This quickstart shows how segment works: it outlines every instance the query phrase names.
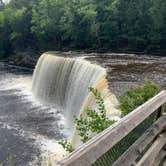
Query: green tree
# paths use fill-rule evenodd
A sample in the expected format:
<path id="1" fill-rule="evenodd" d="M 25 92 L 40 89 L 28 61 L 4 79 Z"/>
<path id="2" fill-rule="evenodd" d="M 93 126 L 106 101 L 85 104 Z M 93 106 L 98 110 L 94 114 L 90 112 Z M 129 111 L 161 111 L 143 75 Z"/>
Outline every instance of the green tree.
<path id="1" fill-rule="evenodd" d="M 120 97 L 120 106 L 122 113 L 122 117 L 124 117 L 125 116 L 136 108 L 144 103 L 154 96 L 158 94 L 160 91 L 160 86 L 149 80 L 145 80 L 145 84 L 143 84 L 135 88 L 131 88 L 131 89 L 127 87 L 125 94 Z"/>
<path id="2" fill-rule="evenodd" d="M 11 28 L 10 23 L 12 19 L 11 16 L 12 18 L 12 10 L 10 8 L 6 8 L 4 9 L 2 10 L 4 11 L 0 11 L 0 38 L 1 36 L 0 45 L 0 57 L 4 57 L 10 55 L 12 49 L 10 39 L 10 35 L 12 31 Z"/>
<path id="3" fill-rule="evenodd" d="M 106 116 L 106 111 L 103 98 L 102 99 L 101 94 L 97 89 L 91 88 L 90 87 L 90 92 L 95 96 L 96 102 L 98 106 L 98 110 L 96 110 L 89 108 L 85 110 L 86 115 L 80 115 L 80 117 L 76 118 L 76 128 L 78 132 L 79 136 L 80 134 L 81 139 L 84 143 L 88 141 L 91 137 L 91 134 L 94 133 L 99 133 L 103 131 L 104 130 L 109 127 L 117 121 L 112 120 L 108 120 L 110 119 Z"/>
<path id="4" fill-rule="evenodd" d="M 62 30 L 63 22 L 65 18 L 66 14 L 66 9 L 64 3 L 65 5 L 66 0 L 60 0 L 54 1 L 56 0 L 41 0 L 39 3 L 39 4 L 33 6 L 32 13 L 32 25 L 31 29 L 33 33 L 35 33 L 42 45 L 41 46 L 47 49 L 55 48 L 59 48 L 61 47 L 62 39 L 63 33 L 62 35 Z"/>
<path id="5" fill-rule="evenodd" d="M 166 4 L 165 0 L 101 0 L 103 1 L 95 0 L 82 0 L 78 1 L 74 0 L 12 0 L 7 4 L 5 4 L 0 0 L 0 35 L 1 39 L 0 44 L 0 54 L 9 55 L 14 52 L 25 51 L 30 48 L 34 50 L 41 51 L 61 49 L 65 48 L 86 49 L 122 50 L 143 51 L 155 51 L 164 52 L 166 49 Z"/>
<path id="6" fill-rule="evenodd" d="M 4 6 L 4 4 L 2 0 L 0 0 L 0 11 L 3 10 Z"/>

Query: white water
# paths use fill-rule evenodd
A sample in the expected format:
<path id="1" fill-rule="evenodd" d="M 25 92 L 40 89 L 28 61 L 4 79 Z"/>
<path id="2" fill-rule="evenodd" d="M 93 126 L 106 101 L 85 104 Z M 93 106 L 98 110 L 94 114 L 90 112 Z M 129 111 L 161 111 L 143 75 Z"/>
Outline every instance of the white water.
<path id="1" fill-rule="evenodd" d="M 32 91 L 36 97 L 45 102 L 48 102 L 53 104 L 63 112 L 66 117 L 67 122 L 71 128 L 72 132 L 74 128 L 74 116 L 77 116 L 87 107 L 94 104 L 94 101 L 90 101 L 90 96 L 88 88 L 91 87 L 97 87 L 102 90 L 103 95 L 107 97 L 106 102 L 108 107 L 118 103 L 115 98 L 112 102 L 107 99 L 112 95 L 109 92 L 106 77 L 106 70 L 98 65 L 92 64 L 90 62 L 80 59 L 68 58 L 60 57 L 53 55 L 45 53 L 39 59 L 34 73 L 33 80 Z"/>
<path id="2" fill-rule="evenodd" d="M 54 56 L 52 55 L 46 54 L 41 56 L 35 70 L 33 78 L 31 77 L 31 73 L 23 69 L 10 65 L 4 63 L 0 63 L 0 141 L 0 163 L 6 164 L 6 157 L 11 156 L 14 158 L 11 166 L 46 166 L 51 163 L 53 164 L 61 159 L 67 154 L 63 148 L 56 142 L 60 139 L 68 137 L 71 140 L 74 147 L 78 147 L 82 143 L 78 135 L 76 134 L 73 116 L 82 113 L 85 108 L 90 107 L 96 108 L 93 95 L 89 93 L 88 88 L 92 86 L 98 88 L 101 92 L 107 108 L 107 116 L 111 118 L 116 118 L 119 114 L 119 110 L 117 110 L 118 102 L 113 94 L 109 93 L 106 77 L 106 70 L 96 65 L 90 63 L 80 58 L 73 59 Z M 71 130 L 68 129 L 69 126 Z"/>
<path id="3" fill-rule="evenodd" d="M 53 162 L 58 161 L 66 154 L 65 150 L 56 142 L 61 138 L 66 137 L 63 133 L 68 134 L 64 128 L 65 122 L 64 118 L 61 113 L 58 112 L 56 108 L 51 105 L 46 105 L 35 99 L 31 92 L 32 79 L 31 74 L 18 73 L 21 69 L 17 69 L 14 67 L 6 64 L 0 63 L 0 148 L 0 163 L 3 163 L 3 165 L 7 165 L 6 157 L 10 156 L 13 158 L 11 166 L 46 166 Z"/>
<path id="4" fill-rule="evenodd" d="M 79 116 L 80 114 L 84 114 L 84 110 L 89 107 L 97 109 L 97 105 L 96 105 L 94 96 L 89 92 L 88 88 L 91 87 L 97 88 L 101 93 L 101 94 L 104 99 L 105 104 L 107 111 L 107 116 L 112 119 L 116 118 L 116 119 L 120 116 L 120 112 L 118 109 L 118 102 L 116 98 L 113 94 L 109 92 L 107 79 L 106 78 L 106 70 L 99 66 L 91 63 L 82 59 L 76 58 L 69 58 L 59 57 L 53 54 L 49 53 L 44 53 L 39 59 L 34 72 L 33 78 L 32 91 L 35 97 L 39 99 L 43 102 L 50 103 L 60 110 L 65 116 L 67 124 L 70 128 L 72 134 L 71 139 L 73 147 L 77 147 L 82 143 L 78 135 L 76 134 L 74 120 L 74 116 Z"/>
<path id="5" fill-rule="evenodd" d="M 62 159 L 65 154 L 64 150 L 56 141 L 72 134 L 69 131 L 64 129 L 68 115 L 63 116 L 61 113 L 68 113 L 68 110 L 58 109 L 58 103 L 54 102 L 54 100 L 46 100 L 40 96 L 32 96 L 31 89 L 31 85 L 32 81 L 31 76 L 31 72 L 27 72 L 26 69 L 0 62 L 0 148 L 0 163 L 4 163 L 3 165 L 8 165 L 5 163 L 7 156 L 12 156 L 13 158 L 11 166 L 45 166 Z M 165 87 L 165 80 L 166 76 L 165 71 L 165 65 L 166 61 L 165 58 L 138 56 L 125 55 L 123 56 L 115 54 L 115 55 L 107 54 L 102 55 L 92 54 L 75 54 L 77 60 L 87 64 L 88 62 L 82 61 L 85 57 L 94 63 L 97 63 L 107 68 L 108 73 L 108 78 L 110 82 L 110 88 L 117 94 L 123 93 L 126 85 L 134 86 L 140 82 L 146 77 L 160 83 Z M 100 90 L 105 99 L 105 104 L 107 108 L 107 116 L 110 118 L 118 118 L 119 111 L 117 109 L 118 102 L 113 94 L 109 93 L 107 82 L 105 78 L 106 71 L 103 68 L 105 74 L 103 76 L 94 86 Z M 78 110 L 78 114 L 87 107 L 96 107 L 93 96 L 89 93 L 82 107 L 82 109 Z M 78 136 L 74 132 L 72 139 L 72 144 L 76 147 L 81 143 Z M 45 62 L 45 66 L 48 66 L 42 69 L 43 75 L 47 69 L 48 71 L 49 63 Z M 64 56 L 73 56 L 72 51 L 69 55 L 67 52 Z M 79 88 L 85 83 L 83 79 Z M 43 84 L 43 80 L 37 82 Z M 42 70 L 39 66 L 35 68 Z M 88 67 L 92 64 L 88 63 Z M 52 71 L 54 77 L 55 72 Z M 52 62 L 54 67 L 55 62 Z M 70 94 L 72 96 L 75 92 Z M 33 83 L 36 84 L 37 80 Z M 49 57 L 45 57 L 46 60 Z M 109 71 L 111 67 L 112 71 Z M 79 76 L 79 71 L 77 77 Z M 133 67 L 130 65 L 133 64 Z M 57 107 L 54 104 L 56 103 Z"/>

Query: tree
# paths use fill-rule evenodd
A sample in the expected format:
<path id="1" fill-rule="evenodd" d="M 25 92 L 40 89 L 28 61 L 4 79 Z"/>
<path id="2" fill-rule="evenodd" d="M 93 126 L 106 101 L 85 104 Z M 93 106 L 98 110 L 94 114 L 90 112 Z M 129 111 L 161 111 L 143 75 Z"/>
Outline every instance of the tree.
<path id="1" fill-rule="evenodd" d="M 40 51 L 54 50 L 66 48 L 83 49 L 93 49 L 116 50 L 149 51 L 159 51 L 161 52 L 165 50 L 166 40 L 166 2 L 163 0 L 104 0 L 101 1 L 97 0 L 24 0 L 12 0 L 7 4 L 5 4 L 0 0 L 0 25 L 1 23 L 0 34 L 3 38 L 0 45 L 1 54 L 9 54 L 12 52 L 25 51 L 29 48 Z M 12 15 L 8 16 L 7 11 Z"/>
<path id="2" fill-rule="evenodd" d="M 6 8 L 2 11 L 0 11 L 0 35 L 2 40 L 0 40 L 0 53 L 1 57 L 9 56 L 11 52 L 12 48 L 11 47 L 10 36 L 11 32 L 11 28 L 10 23 L 12 19 L 11 16 L 12 18 L 12 10 L 10 8 Z"/>
<path id="3" fill-rule="evenodd" d="M 37 36 L 43 47 L 47 49 L 56 48 L 60 48 L 61 46 L 63 33 L 62 35 L 62 24 L 65 18 L 67 10 L 66 12 L 66 8 L 67 9 L 64 4 L 65 4 L 66 0 L 56 0 L 58 1 L 52 0 L 41 0 L 38 5 L 33 5 L 32 14 L 32 25 L 31 29 L 33 33 Z"/>
<path id="4" fill-rule="evenodd" d="M 4 2 L 1 0 L 0 1 L 0 11 L 3 10 L 4 6 Z"/>

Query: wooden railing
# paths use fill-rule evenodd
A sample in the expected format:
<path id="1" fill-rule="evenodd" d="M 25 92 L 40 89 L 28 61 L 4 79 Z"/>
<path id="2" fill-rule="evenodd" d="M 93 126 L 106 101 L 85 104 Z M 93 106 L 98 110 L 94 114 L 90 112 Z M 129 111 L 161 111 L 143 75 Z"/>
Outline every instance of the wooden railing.
<path id="1" fill-rule="evenodd" d="M 141 166 L 157 166 L 159 165 L 161 160 L 166 156 L 166 151 L 162 150 L 162 149 L 166 143 L 166 134 L 165 130 L 166 124 L 166 116 L 162 116 L 135 142 L 114 164 L 114 166 L 136 166 L 134 165 Z M 150 147 L 146 152 L 146 148 L 148 148 L 148 145 Z M 138 161 L 136 160 L 141 159 Z"/>
<path id="2" fill-rule="evenodd" d="M 125 117 L 121 119 L 121 120 L 102 132 L 94 137 L 86 143 L 81 146 L 68 156 L 61 161 L 58 165 L 63 166 L 90 166 L 104 154 L 109 151 L 109 150 L 126 136 L 134 129 L 157 110 L 159 110 L 158 113 L 158 117 L 159 117 L 166 111 L 164 105 L 165 107 L 166 99 L 166 91 L 164 90 L 154 97 L 133 111 Z M 135 163 L 136 157 L 135 159 L 131 154 L 137 153 L 138 147 L 140 151 L 139 153 L 143 152 L 143 151 L 145 147 L 140 150 L 143 145 L 140 143 L 144 142 L 144 144 L 148 144 L 157 136 L 155 135 L 160 133 L 166 128 L 166 116 L 163 116 L 160 120 L 156 122 L 157 124 L 157 132 L 155 127 L 155 129 L 153 125 L 148 131 L 150 131 L 144 134 L 138 141 L 136 145 L 135 144 L 130 148 L 127 150 L 125 154 L 118 159 L 115 163 L 116 166 L 117 166 L 121 165 L 126 166 L 124 162 L 127 156 L 127 162 L 129 166 L 129 161 L 131 158 L 131 163 Z M 157 153 L 158 152 L 160 151 L 162 147 L 166 144 L 166 133 L 163 133 L 163 134 L 159 136 L 159 140 L 157 140 L 147 153 L 143 158 L 138 164 L 140 165 L 144 165 L 145 159 L 149 157 L 152 152 L 152 151 L 157 145 L 158 149 Z M 152 134 L 147 141 L 146 136 L 147 136 L 149 132 L 151 132 Z M 155 130 L 155 134 L 154 134 L 154 129 Z"/>

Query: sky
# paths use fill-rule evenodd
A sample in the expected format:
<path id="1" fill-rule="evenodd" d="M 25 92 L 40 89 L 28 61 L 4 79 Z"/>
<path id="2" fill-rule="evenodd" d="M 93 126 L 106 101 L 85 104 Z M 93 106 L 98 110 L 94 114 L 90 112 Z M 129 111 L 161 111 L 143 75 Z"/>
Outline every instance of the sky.
<path id="1" fill-rule="evenodd" d="M 11 0 L 2 0 L 3 2 L 7 3 Z"/>

